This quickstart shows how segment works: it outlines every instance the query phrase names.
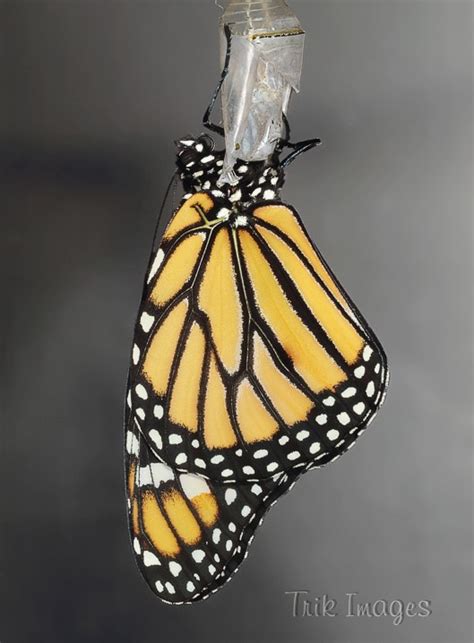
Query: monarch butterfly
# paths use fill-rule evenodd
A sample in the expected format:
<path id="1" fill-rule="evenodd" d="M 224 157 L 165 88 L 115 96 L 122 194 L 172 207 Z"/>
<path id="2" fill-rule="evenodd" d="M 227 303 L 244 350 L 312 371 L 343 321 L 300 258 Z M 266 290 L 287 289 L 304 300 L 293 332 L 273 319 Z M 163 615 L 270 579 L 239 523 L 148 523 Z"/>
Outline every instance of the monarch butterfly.
<path id="1" fill-rule="evenodd" d="M 218 589 L 238 567 L 266 510 L 307 470 L 329 463 L 347 451 L 371 422 L 384 398 L 389 375 L 383 348 L 310 239 L 296 211 L 279 199 L 286 167 L 301 153 L 318 143 L 317 139 L 290 144 L 288 121 L 286 135 L 269 161 L 236 164 L 237 185 L 218 184 L 225 152 L 216 151 L 209 135 L 178 140 L 177 168 L 186 193 L 170 221 L 150 261 L 135 330 L 126 406 L 126 466 L 130 530 L 138 565 L 151 588 L 166 602 L 182 603 L 199 601 Z M 279 159 L 285 145 L 293 150 L 284 160 Z M 204 123 L 221 133 L 220 128 L 209 123 L 209 109 Z"/>

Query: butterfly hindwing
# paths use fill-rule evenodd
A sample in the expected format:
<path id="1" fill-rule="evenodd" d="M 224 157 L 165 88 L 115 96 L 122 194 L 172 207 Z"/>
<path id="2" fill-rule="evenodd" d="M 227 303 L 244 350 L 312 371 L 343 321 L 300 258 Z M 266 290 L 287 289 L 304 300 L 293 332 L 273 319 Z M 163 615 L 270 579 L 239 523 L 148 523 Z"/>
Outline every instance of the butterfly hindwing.
<path id="1" fill-rule="evenodd" d="M 256 530 L 270 506 L 295 483 L 297 475 L 279 474 L 276 478 L 256 483 L 229 485 L 209 481 L 194 474 L 181 474 L 156 458 L 134 418 L 130 418 L 126 439 L 126 467 L 130 533 L 137 563 L 145 579 L 153 591 L 164 601 L 177 604 L 199 601 L 213 593 L 232 576 L 246 556 Z"/>

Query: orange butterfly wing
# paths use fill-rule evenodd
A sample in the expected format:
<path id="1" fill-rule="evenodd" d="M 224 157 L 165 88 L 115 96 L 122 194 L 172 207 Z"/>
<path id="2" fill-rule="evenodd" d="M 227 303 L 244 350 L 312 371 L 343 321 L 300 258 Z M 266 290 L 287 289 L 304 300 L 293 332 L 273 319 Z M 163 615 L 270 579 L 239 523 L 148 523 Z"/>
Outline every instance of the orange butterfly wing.
<path id="1" fill-rule="evenodd" d="M 346 451 L 372 420 L 384 397 L 388 376 L 385 356 L 380 344 L 309 239 L 295 211 L 281 204 L 264 205 L 236 215 L 227 207 L 228 203 L 203 192 L 186 200 L 170 222 L 152 262 L 137 323 L 128 398 L 128 410 L 156 456 L 180 472 L 195 473 L 220 482 L 256 480 L 327 463 Z"/>
<path id="2" fill-rule="evenodd" d="M 174 604 L 191 603 L 205 599 L 230 579 L 245 558 L 257 528 L 261 523 L 264 515 L 275 501 L 291 488 L 299 475 L 282 474 L 263 482 L 231 485 L 208 481 L 194 474 L 181 474 L 157 459 L 132 417 L 126 436 L 128 510 L 131 539 L 136 561 L 148 585 L 163 601 Z"/>

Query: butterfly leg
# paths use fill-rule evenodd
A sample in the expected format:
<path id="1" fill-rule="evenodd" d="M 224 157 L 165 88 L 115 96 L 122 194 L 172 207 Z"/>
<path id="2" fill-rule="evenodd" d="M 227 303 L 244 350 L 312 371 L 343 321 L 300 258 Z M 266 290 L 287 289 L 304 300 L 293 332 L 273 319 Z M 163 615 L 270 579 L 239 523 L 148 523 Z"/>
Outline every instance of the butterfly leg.
<path id="1" fill-rule="evenodd" d="M 288 156 L 283 159 L 281 163 L 281 167 L 285 168 L 289 166 L 297 157 L 322 143 L 320 138 L 315 138 L 298 142 L 294 144 L 289 142 L 285 145 L 293 150 Z"/>

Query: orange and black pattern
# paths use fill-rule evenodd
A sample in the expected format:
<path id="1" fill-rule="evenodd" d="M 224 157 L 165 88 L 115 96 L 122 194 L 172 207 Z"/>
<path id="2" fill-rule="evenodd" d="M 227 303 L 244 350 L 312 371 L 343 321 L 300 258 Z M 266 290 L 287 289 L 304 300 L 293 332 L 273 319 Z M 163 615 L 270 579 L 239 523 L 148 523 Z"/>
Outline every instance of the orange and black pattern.
<path id="1" fill-rule="evenodd" d="M 133 450 L 127 449 L 131 528 L 142 571 L 148 579 L 151 570 L 144 563 L 143 550 L 178 563 L 189 562 L 186 582 L 195 590 L 189 600 L 198 600 L 226 579 L 237 565 L 256 526 L 250 518 L 241 526 L 245 535 L 239 542 L 239 555 L 225 556 L 212 545 L 207 560 L 216 555 L 223 567 L 211 580 L 204 574 L 192 580 L 192 546 L 213 542 L 209 535 L 222 518 L 220 512 L 237 512 L 238 503 L 229 507 L 224 503 L 225 493 L 231 488 L 244 503 L 252 484 L 267 485 L 262 496 L 253 499 L 248 516 L 258 516 L 306 470 L 329 463 L 350 448 L 372 420 L 383 401 L 388 379 L 386 358 L 378 341 L 307 235 L 298 213 L 280 201 L 278 191 L 283 181 L 280 167 L 241 163 L 236 169 L 239 179 L 235 187 L 218 188 L 217 179 L 223 158 L 202 139 L 182 141 L 178 164 L 185 187 L 190 190 L 169 223 L 150 263 L 135 333 L 127 401 L 127 425 Z M 196 504 L 180 490 L 181 480 L 198 480 L 210 493 Z M 195 523 L 188 519 L 186 528 L 200 538 L 188 543 L 179 530 L 186 506 Z M 154 584 L 155 592 L 173 581 L 160 576 L 162 565 L 151 566 L 159 572 Z M 151 470 L 169 471 L 167 480 L 155 486 Z M 156 545 L 151 524 L 155 524 L 170 548 Z M 182 584 L 177 598 L 186 600 Z M 167 524 L 168 539 L 163 536 Z"/>
<path id="2" fill-rule="evenodd" d="M 130 529 L 132 544 L 139 568 L 150 587 L 163 601 L 174 604 L 188 603 L 203 600 L 216 591 L 231 578 L 246 557 L 256 529 L 270 506 L 294 484 L 299 474 L 282 474 L 263 481 L 236 485 L 221 484 L 192 474 L 181 474 L 158 459 L 148 445 L 134 421 L 128 429 L 126 435 L 127 469 L 126 473 Z"/>

